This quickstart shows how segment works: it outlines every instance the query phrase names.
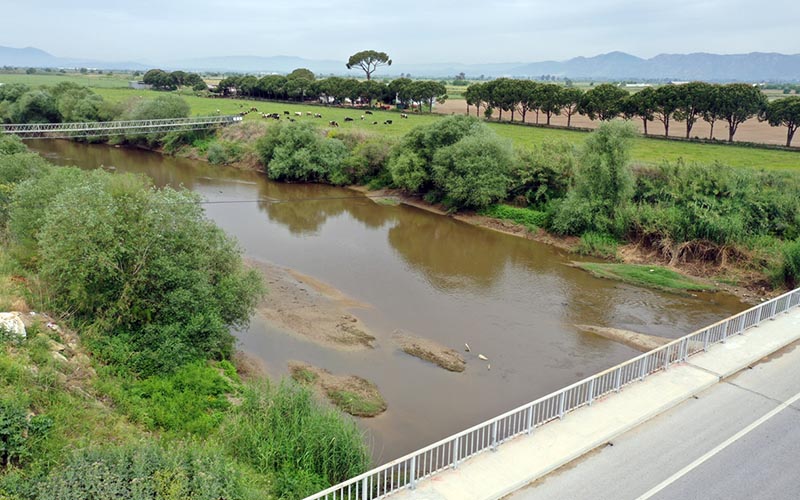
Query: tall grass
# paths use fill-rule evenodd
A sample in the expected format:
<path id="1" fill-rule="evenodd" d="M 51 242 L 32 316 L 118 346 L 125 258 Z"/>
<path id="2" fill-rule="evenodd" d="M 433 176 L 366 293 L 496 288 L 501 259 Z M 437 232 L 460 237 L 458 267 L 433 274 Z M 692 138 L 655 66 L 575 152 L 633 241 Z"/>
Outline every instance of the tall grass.
<path id="1" fill-rule="evenodd" d="M 309 389 L 287 381 L 277 384 L 265 381 L 246 385 L 242 395 L 243 401 L 220 431 L 225 438 L 229 454 L 252 467 L 258 473 L 267 474 L 276 473 L 281 480 L 276 483 L 278 489 L 300 488 L 304 491 L 275 491 L 280 495 L 290 498 L 300 498 L 323 486 L 331 485 L 364 472 L 369 465 L 369 456 L 360 431 L 352 420 L 345 419 L 339 412 L 318 403 Z"/>

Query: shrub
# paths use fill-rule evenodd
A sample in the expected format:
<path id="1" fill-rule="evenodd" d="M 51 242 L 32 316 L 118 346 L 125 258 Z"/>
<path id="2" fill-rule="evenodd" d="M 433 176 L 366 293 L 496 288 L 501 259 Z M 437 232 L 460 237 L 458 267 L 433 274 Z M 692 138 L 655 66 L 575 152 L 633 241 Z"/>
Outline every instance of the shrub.
<path id="1" fill-rule="evenodd" d="M 582 255 L 588 255 L 608 259 L 615 259 L 617 255 L 617 249 L 618 243 L 616 239 L 610 235 L 593 232 L 587 232 L 582 235 L 579 243 L 575 250 L 578 253 Z"/>
<path id="2" fill-rule="evenodd" d="M 513 180 L 510 190 L 511 196 L 524 196 L 528 203 L 537 206 L 542 206 L 551 200 L 562 198 L 567 194 L 574 176 L 576 157 L 575 148 L 571 143 L 563 142 L 546 142 L 532 150 L 526 149 L 517 150 L 516 158 L 513 166 L 511 175 Z"/>
<path id="3" fill-rule="evenodd" d="M 239 161 L 244 153 L 244 148 L 242 144 L 235 142 L 224 141 L 222 142 L 212 142 L 207 149 L 207 158 L 210 163 L 216 165 L 227 165 Z"/>
<path id="4" fill-rule="evenodd" d="M 384 138 L 371 138 L 354 146 L 346 159 L 333 169 L 330 175 L 330 182 L 337 185 L 362 184 L 369 182 L 384 173 L 387 167 L 387 163 L 393 145 Z"/>
<path id="5" fill-rule="evenodd" d="M 435 153 L 432 165 L 434 184 L 453 208 L 483 208 L 495 202 L 506 198 L 510 181 L 509 172 L 512 161 L 512 150 L 510 142 L 499 138 L 493 133 L 488 131 L 462 138 L 454 144 L 440 149 Z"/>
<path id="6" fill-rule="evenodd" d="M 244 489 L 242 477 L 233 464 L 217 451 L 204 449 L 198 445 L 172 443 L 168 449 L 149 443 L 142 443 L 135 446 L 94 448 L 74 453 L 64 465 L 53 470 L 39 486 L 39 497 L 51 500 L 82 500 L 90 498 L 115 498 L 135 500 L 180 500 L 188 498 L 195 500 L 212 500 L 242 498 Z"/>
<path id="7" fill-rule="evenodd" d="M 28 152 L 28 149 L 20 138 L 15 135 L 2 135 L 0 138 L 0 156 L 9 155 Z"/>
<path id="8" fill-rule="evenodd" d="M 168 372 L 192 360 L 225 357 L 231 353 L 233 342 L 228 327 L 245 325 L 262 289 L 258 274 L 244 269 L 237 245 L 204 216 L 196 195 L 186 191 L 151 189 L 143 178 L 130 175 L 116 175 L 96 171 L 83 174 L 82 181 L 57 195 L 45 209 L 43 217 L 25 226 L 23 221 L 27 216 L 23 204 L 15 205 L 12 215 L 12 226 L 24 226 L 30 231 L 21 235 L 36 238 L 36 252 L 40 259 L 40 275 L 49 284 L 54 306 L 80 320 L 93 323 L 95 347 L 106 359 L 144 374 Z M 31 192 L 36 192 L 36 185 L 31 184 Z"/>
<path id="9" fill-rule="evenodd" d="M 544 227 L 547 219 L 547 213 L 528 208 L 516 207 L 503 204 L 498 204 L 483 210 L 480 213 L 485 216 L 508 220 L 524 225 L 530 229 Z"/>
<path id="10" fill-rule="evenodd" d="M 276 124 L 268 128 L 267 132 L 256 144 L 256 151 L 261 161 L 267 168 L 267 174 L 271 179 L 288 181 L 321 182 L 328 181 L 331 172 L 338 168 L 347 156 L 347 149 L 343 143 L 337 139 L 325 139 L 312 123 L 305 122 L 287 124 Z"/>
<path id="11" fill-rule="evenodd" d="M 790 288 L 794 288 L 800 285 L 800 239 L 785 244 L 783 251 L 782 277 L 785 284 Z"/>
<path id="12" fill-rule="evenodd" d="M 134 420 L 153 430 L 160 429 L 182 433 L 191 433 L 203 436 L 218 426 L 230 404 L 225 396 L 234 390 L 229 380 L 219 374 L 217 369 L 208 365 L 202 360 L 184 366 L 167 375 L 156 375 L 140 380 L 135 379 L 122 384 L 122 390 L 115 395 L 115 399 Z"/>
<path id="13" fill-rule="evenodd" d="M 323 406 L 315 400 L 310 389 L 288 382 L 272 386 L 267 380 L 259 383 L 246 386 L 243 392 L 243 404 L 233 410 L 232 417 L 221 430 L 231 455 L 253 467 L 256 472 L 263 474 L 280 472 L 279 476 L 286 476 L 277 482 L 290 490 L 294 481 L 316 488 L 326 487 L 364 472 L 369 464 L 368 454 L 360 433 L 354 422 L 337 411 Z M 290 494 L 278 491 L 279 495 Z"/>
<path id="14" fill-rule="evenodd" d="M 0 399 L 0 465 L 5 468 L 13 465 L 17 466 L 32 456 L 32 452 L 38 442 L 46 437 L 53 424 L 52 418 L 44 415 L 38 415 L 28 418 L 26 408 L 11 400 Z"/>

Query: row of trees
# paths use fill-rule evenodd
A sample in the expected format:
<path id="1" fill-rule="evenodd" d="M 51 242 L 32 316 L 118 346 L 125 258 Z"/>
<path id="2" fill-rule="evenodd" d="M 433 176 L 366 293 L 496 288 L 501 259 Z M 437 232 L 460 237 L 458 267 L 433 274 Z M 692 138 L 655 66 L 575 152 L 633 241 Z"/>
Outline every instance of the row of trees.
<path id="1" fill-rule="evenodd" d="M 0 122 L 11 123 L 38 123 L 104 121 L 112 119 L 119 111 L 112 105 L 104 101 L 102 97 L 87 87 L 68 82 L 62 82 L 52 87 L 46 88 L 33 88 L 23 84 L 12 84 L 0 86 Z"/>
<path id="2" fill-rule="evenodd" d="M 800 97 L 787 97 L 769 103 L 758 87 L 739 83 L 723 85 L 700 82 L 645 88 L 633 94 L 613 84 L 601 84 L 585 92 L 577 88 L 532 81 L 501 78 L 489 82 L 471 85 L 465 92 L 467 107 L 475 106 L 477 116 L 483 106 L 485 117 L 491 117 L 496 109 L 501 120 L 503 111 L 511 112 L 511 122 L 519 112 L 524 122 L 529 111 L 535 113 L 538 124 L 540 113 L 544 115 L 549 126 L 552 116 L 564 114 L 567 118 L 567 126 L 571 126 L 571 119 L 576 114 L 584 115 L 593 120 L 607 121 L 620 116 L 630 119 L 641 119 L 646 136 L 649 121 L 659 120 L 663 125 L 667 137 L 673 121 L 685 122 L 685 137 L 689 138 L 696 122 L 701 118 L 710 124 L 712 138 L 716 122 L 721 121 L 727 124 L 728 140 L 732 142 L 739 126 L 747 120 L 756 116 L 774 126 L 786 126 L 788 130 L 786 146 L 790 146 L 794 134 L 800 123 Z"/>
<path id="3" fill-rule="evenodd" d="M 150 69 L 143 75 L 142 80 L 145 84 L 151 85 L 155 90 L 175 90 L 179 87 L 190 87 L 194 90 L 198 91 L 207 90 L 207 85 L 199 74 L 181 71 L 166 72 L 160 69 Z"/>
<path id="4" fill-rule="evenodd" d="M 225 96 L 233 95 L 280 100 L 319 100 L 333 104 L 350 101 L 354 106 L 356 102 L 371 103 L 377 101 L 389 104 L 397 103 L 400 107 L 409 107 L 416 103 L 425 104 L 431 110 L 435 102 L 443 102 L 447 98 L 446 88 L 442 83 L 435 81 L 412 80 L 407 78 L 399 78 L 387 83 L 374 80 L 363 81 L 338 77 L 332 77 L 316 80 L 312 72 L 306 69 L 298 69 L 287 75 L 269 75 L 259 78 L 249 75 L 227 77 L 219 82 L 216 91 Z"/>

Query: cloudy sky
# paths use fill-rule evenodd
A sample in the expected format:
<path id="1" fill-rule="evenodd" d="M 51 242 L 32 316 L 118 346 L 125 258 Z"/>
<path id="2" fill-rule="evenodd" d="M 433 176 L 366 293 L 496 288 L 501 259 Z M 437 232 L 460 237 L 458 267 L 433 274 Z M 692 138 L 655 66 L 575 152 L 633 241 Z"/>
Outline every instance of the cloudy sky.
<path id="1" fill-rule="evenodd" d="M 800 0 L 774 0 L 765 4 L 739 0 L 437 0 L 224 0 L 140 0 L 128 2 L 109 0 L 0 0 L 3 22 L 0 31 L 0 45 L 16 47 L 33 46 L 62 57 L 159 62 L 195 57 L 237 55 L 294 55 L 314 59 L 345 60 L 349 54 L 366 48 L 387 51 L 397 63 L 459 62 L 467 63 L 560 60 L 618 50 L 647 58 L 660 53 L 712 52 L 739 53 L 755 51 L 799 53 Z"/>

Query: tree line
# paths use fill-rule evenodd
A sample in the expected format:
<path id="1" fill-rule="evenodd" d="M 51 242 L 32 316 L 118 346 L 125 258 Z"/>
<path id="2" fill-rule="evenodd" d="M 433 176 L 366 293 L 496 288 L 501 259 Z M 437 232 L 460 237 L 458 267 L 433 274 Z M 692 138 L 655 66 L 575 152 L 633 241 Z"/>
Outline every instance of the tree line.
<path id="1" fill-rule="evenodd" d="M 553 115 L 566 115 L 569 128 L 573 115 L 580 114 L 594 120 L 606 121 L 622 116 L 627 119 L 642 119 L 644 134 L 648 135 L 648 122 L 657 120 L 663 124 L 666 137 L 673 122 L 683 122 L 685 126 L 685 138 L 690 138 L 694 124 L 701 119 L 709 123 L 711 130 L 709 138 L 713 139 L 714 126 L 718 121 L 727 125 L 728 141 L 732 142 L 739 126 L 748 119 L 757 117 L 773 126 L 787 126 L 787 148 L 791 143 L 800 122 L 800 97 L 792 96 L 769 102 L 758 87 L 743 83 L 721 84 L 694 82 L 645 88 L 632 94 L 613 84 L 600 84 L 585 92 L 578 88 L 526 80 L 501 78 L 492 81 L 470 85 L 465 92 L 468 113 L 471 106 L 475 107 L 477 117 L 483 107 L 485 118 L 491 118 L 497 109 L 500 120 L 504 111 L 511 114 L 511 122 L 518 113 L 525 122 L 528 113 L 535 113 L 537 124 L 541 113 L 549 126 Z"/>
<path id="2" fill-rule="evenodd" d="M 269 75 L 258 78 L 252 75 L 229 76 L 220 81 L 215 91 L 224 96 L 234 95 L 248 97 L 281 100 L 295 100 L 299 101 L 316 100 L 331 104 L 339 104 L 360 102 L 369 104 L 376 101 L 389 105 L 396 104 L 402 108 L 408 108 L 415 104 L 425 104 L 431 111 L 434 103 L 443 103 L 447 98 L 445 85 L 437 81 L 412 80 L 408 78 L 397 78 L 387 83 L 375 80 L 363 81 L 351 78 L 331 77 L 317 80 L 311 71 L 300 68 L 287 75 Z"/>

